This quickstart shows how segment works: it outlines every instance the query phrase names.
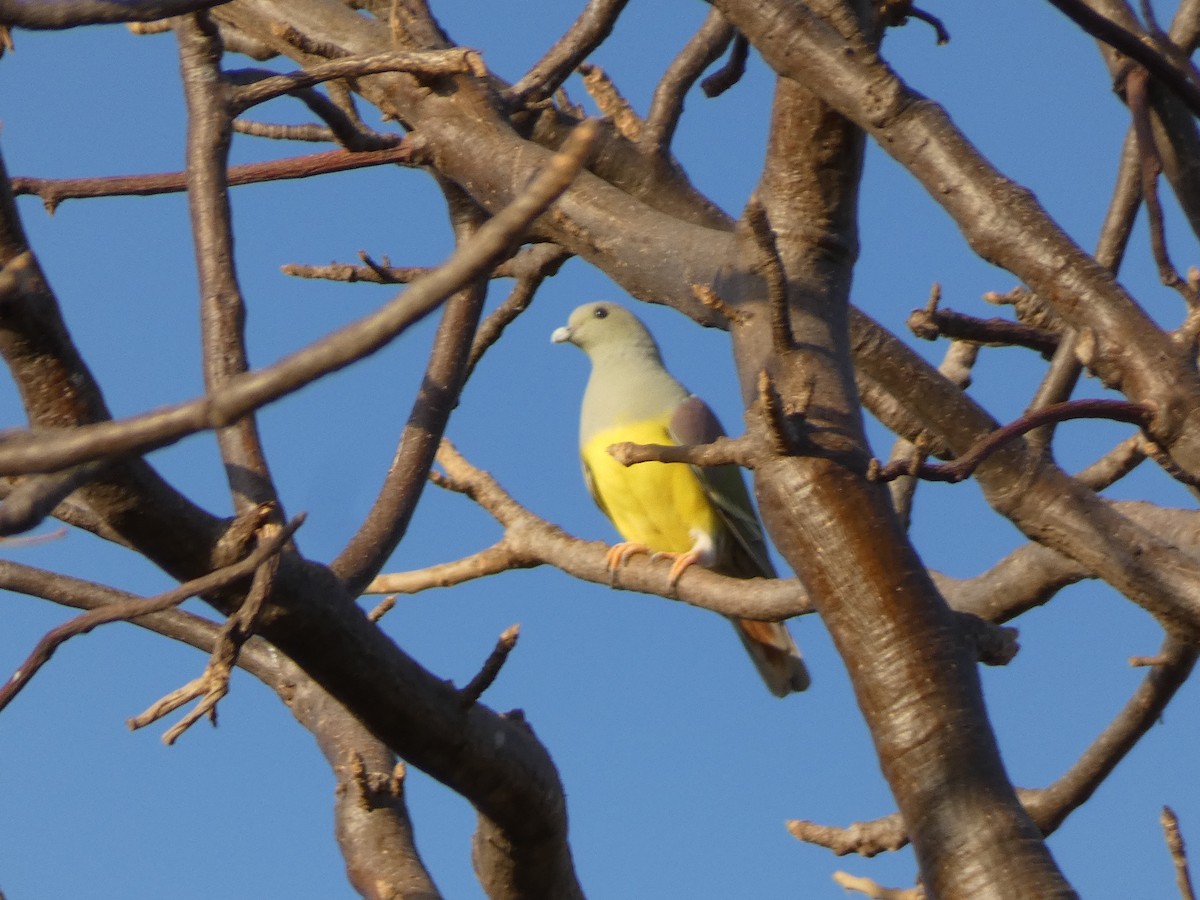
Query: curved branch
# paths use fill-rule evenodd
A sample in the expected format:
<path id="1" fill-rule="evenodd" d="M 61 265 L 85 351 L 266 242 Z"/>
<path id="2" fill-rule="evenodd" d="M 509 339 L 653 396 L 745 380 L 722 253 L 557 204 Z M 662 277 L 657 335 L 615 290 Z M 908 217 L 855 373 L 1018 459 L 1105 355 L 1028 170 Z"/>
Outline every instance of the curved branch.
<path id="1" fill-rule="evenodd" d="M 551 96 L 586 57 L 608 37 L 628 0 L 590 0 L 570 28 L 548 51 L 525 76 L 503 93 L 509 103 L 516 105 L 539 101 Z"/>

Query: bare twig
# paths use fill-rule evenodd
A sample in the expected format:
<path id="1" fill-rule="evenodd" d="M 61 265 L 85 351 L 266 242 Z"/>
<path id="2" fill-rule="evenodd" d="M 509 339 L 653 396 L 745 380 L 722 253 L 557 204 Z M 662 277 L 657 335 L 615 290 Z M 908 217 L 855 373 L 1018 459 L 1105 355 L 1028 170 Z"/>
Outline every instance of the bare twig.
<path id="1" fill-rule="evenodd" d="M 643 121 L 602 68 L 591 64 L 581 64 L 579 68 L 585 87 L 603 115 L 611 119 L 617 131 L 628 140 L 635 142 L 639 141 L 644 127 Z"/>
<path id="2" fill-rule="evenodd" d="M 1049 0 L 1052 4 L 1094 37 L 1111 46 L 1142 65 L 1185 103 L 1194 115 L 1200 116 L 1200 90 L 1190 73 L 1178 66 L 1154 46 L 1152 42 L 1132 33 L 1106 17 L 1098 13 L 1081 0 Z"/>
<path id="3" fill-rule="evenodd" d="M 1126 78 L 1126 97 L 1132 117 L 1140 160 L 1141 188 L 1150 227 L 1152 251 L 1162 283 L 1178 291 L 1191 308 L 1200 304 L 1200 296 L 1195 288 L 1179 274 L 1170 260 L 1166 244 L 1163 214 L 1157 188 L 1158 175 L 1162 172 L 1162 165 L 1154 137 L 1148 100 L 1149 74 L 1145 68 L 1135 67 Z"/>
<path id="4" fill-rule="evenodd" d="M 929 307 L 912 311 L 906 323 L 915 336 L 931 341 L 941 338 L 969 342 L 982 346 L 1019 346 L 1034 350 L 1046 358 L 1050 358 L 1059 345 L 1060 337 L 1057 333 L 1042 328 L 998 318 L 983 319 L 949 310 Z"/>
<path id="5" fill-rule="evenodd" d="M 1197 650 L 1169 637 L 1160 648 L 1160 662 L 1149 670 L 1126 704 L 1064 775 L 1053 784 L 1041 790 L 1021 792 L 1022 800 L 1045 835 L 1056 830 L 1069 814 L 1087 801 L 1140 739 L 1158 722 L 1166 707 L 1193 670 L 1197 657 Z"/>
<path id="6" fill-rule="evenodd" d="M 495 680 L 518 640 L 520 629 L 519 624 L 514 624 L 504 631 L 500 636 L 495 647 L 477 674 L 459 693 L 459 704 L 465 709 L 474 705 Z"/>
<path id="7" fill-rule="evenodd" d="M 888 481 L 901 475 L 915 474 L 922 479 L 955 483 L 966 479 L 994 452 L 1006 443 L 1042 425 L 1084 418 L 1098 418 L 1130 423 L 1143 428 L 1148 427 L 1154 411 L 1145 404 L 1114 400 L 1079 400 L 1048 406 L 1030 413 L 988 434 L 954 462 L 942 465 L 924 463 L 914 473 L 907 462 L 880 466 L 875 460 L 869 477 L 881 481 Z"/>
<path id="8" fill-rule="evenodd" d="M 141 616 L 174 608 L 191 597 L 215 591 L 237 582 L 256 571 L 263 562 L 279 552 L 291 535 L 303 522 L 303 516 L 299 516 L 242 560 L 185 583 L 174 589 L 147 599 L 141 598 L 113 604 L 89 611 L 48 632 L 39 642 L 26 660 L 0 689 L 0 710 L 4 709 L 20 692 L 60 646 L 72 637 L 87 633 L 101 625 L 117 621 L 135 619 Z"/>
<path id="9" fill-rule="evenodd" d="M 404 72 L 422 77 L 439 77 L 458 74 L 471 74 L 477 77 L 485 77 L 487 73 L 477 53 L 466 48 L 440 51 L 410 52 L 392 51 L 361 56 L 348 56 L 313 65 L 303 70 L 283 75 L 262 78 L 237 89 L 233 99 L 233 110 L 239 114 L 254 105 L 334 79 L 353 78 L 389 72 Z"/>
<path id="10" fill-rule="evenodd" d="M 732 464 L 753 469 L 755 444 L 748 436 L 736 437 L 719 437 L 711 443 L 699 445 L 678 445 L 640 444 L 629 442 L 619 442 L 605 448 L 623 467 L 646 462 L 685 463 L 696 466 L 711 467 Z"/>
<path id="11" fill-rule="evenodd" d="M 242 647 L 253 636 L 254 626 L 263 604 L 272 591 L 279 563 L 278 555 L 271 555 L 255 570 L 252 583 L 242 603 L 221 629 L 205 669 L 201 676 L 152 705 L 147 711 L 127 722 L 131 729 L 138 729 L 154 722 L 195 698 L 201 698 L 200 702 L 177 723 L 165 732 L 162 741 L 170 746 L 194 723 L 207 715 L 215 727 L 217 720 L 217 704 L 228 693 L 230 676 L 237 663 Z M 267 524 L 259 536 L 259 544 L 266 544 L 285 530 L 277 524 Z"/>
<path id="12" fill-rule="evenodd" d="M 525 311 L 544 280 L 554 274 L 571 254 L 554 244 L 539 244 L 523 250 L 507 264 L 503 264 L 494 271 L 493 276 L 517 278 L 517 282 L 507 297 L 480 325 L 471 348 L 466 374 L 468 379 L 487 350 L 497 342 L 504 331 L 519 315 Z"/>
<path id="13" fill-rule="evenodd" d="M 704 79 L 701 83 L 701 88 L 707 98 L 715 98 L 731 88 L 740 81 L 744 74 L 749 55 L 749 41 L 740 33 L 735 31 L 729 58 L 724 66 Z"/>
<path id="14" fill-rule="evenodd" d="M 227 184 L 233 186 L 310 177 L 318 175 L 388 164 L 412 165 L 416 162 L 411 144 L 402 143 L 393 149 L 363 152 L 353 152 L 340 149 L 300 157 L 234 166 L 227 170 Z M 41 198 L 48 212 L 52 213 L 63 200 L 115 196 L 145 196 L 186 191 L 186 172 L 71 179 L 46 179 L 27 177 L 12 178 L 13 193 L 17 195 L 32 194 Z"/>
<path id="15" fill-rule="evenodd" d="M 868 877 L 856 876 L 840 871 L 834 873 L 832 877 L 835 883 L 847 891 L 855 891 L 864 895 L 872 900 L 925 900 L 925 891 L 920 887 L 905 889 L 892 888 L 881 885 Z"/>
<path id="16" fill-rule="evenodd" d="M 718 313 L 722 318 L 732 326 L 745 325 L 749 320 L 749 315 L 724 301 L 710 285 L 692 284 L 691 289 L 692 295 L 702 304 Z"/>
<path id="17" fill-rule="evenodd" d="M 1185 844 L 1179 826 L 1178 818 L 1171 807 L 1164 805 L 1160 818 L 1166 841 L 1175 869 L 1177 886 L 1182 900 L 1195 900 L 1195 894 L 1191 880 Z"/>

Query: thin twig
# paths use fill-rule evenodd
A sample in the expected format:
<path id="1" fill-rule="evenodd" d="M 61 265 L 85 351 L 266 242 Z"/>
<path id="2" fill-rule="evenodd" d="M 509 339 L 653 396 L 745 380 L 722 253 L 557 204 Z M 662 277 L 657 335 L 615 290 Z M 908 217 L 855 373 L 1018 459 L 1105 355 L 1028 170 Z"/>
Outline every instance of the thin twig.
<path id="1" fill-rule="evenodd" d="M 1126 80 L 1126 98 L 1132 117 L 1140 160 L 1141 188 L 1149 222 L 1152 251 L 1162 284 L 1179 291 L 1190 307 L 1196 307 L 1200 302 L 1196 289 L 1179 274 L 1170 260 L 1166 244 L 1163 214 L 1157 187 L 1162 165 L 1154 135 L 1149 104 L 1149 74 L 1144 68 L 1138 67 L 1130 72 Z"/>
<path id="2" fill-rule="evenodd" d="M 1171 855 L 1175 870 L 1177 886 L 1182 900 L 1195 900 L 1195 894 L 1191 880 L 1185 844 L 1179 826 L 1178 818 L 1170 806 L 1164 805 L 1160 817 L 1160 822 L 1163 828 L 1166 842 Z"/>
<path id="3" fill-rule="evenodd" d="M 724 66 L 701 81 L 701 89 L 708 98 L 716 98 L 737 84 L 744 75 L 749 56 L 749 41 L 739 32 L 735 32 L 729 57 Z"/>
<path id="4" fill-rule="evenodd" d="M 256 568 L 251 585 L 237 611 L 230 616 L 220 631 L 206 667 L 201 676 L 163 698 L 142 714 L 127 721 L 131 731 L 151 724 L 192 699 L 201 698 L 200 702 L 177 723 L 165 732 L 161 740 L 170 746 L 196 722 L 207 715 L 215 727 L 217 720 L 217 704 L 228 694 L 231 671 L 237 665 L 242 646 L 252 637 L 258 616 L 266 599 L 272 592 L 280 560 L 277 554 L 266 559 Z M 268 523 L 259 535 L 260 544 L 267 543 L 283 530 L 278 524 Z"/>
<path id="5" fill-rule="evenodd" d="M 174 608 L 191 597 L 219 590 L 252 574 L 263 562 L 279 552 L 304 519 L 302 515 L 297 517 L 272 538 L 263 542 L 244 559 L 182 584 L 174 589 L 150 598 L 140 598 L 95 609 L 68 621 L 45 634 L 24 662 L 0 689 L 0 711 L 7 707 L 60 646 L 70 638 L 87 633 L 99 626 L 117 621 L 135 619 L 140 616 Z"/>
<path id="6" fill-rule="evenodd" d="M 403 142 L 393 149 L 363 152 L 353 152 L 341 149 L 303 156 L 230 167 L 227 172 L 227 185 L 233 186 L 302 178 L 381 165 L 412 165 L 417 163 L 411 144 Z M 48 212 L 53 213 L 63 200 L 118 196 L 146 196 L 186 191 L 186 172 L 174 172 L 142 175 L 71 179 L 48 179 L 28 177 L 16 177 L 11 180 L 14 195 L 35 195 L 41 198 Z"/>
<path id="7" fill-rule="evenodd" d="M 509 655 L 516 645 L 520 630 L 519 624 L 514 624 L 504 631 L 500 636 L 495 647 L 479 671 L 466 686 L 459 691 L 459 704 L 465 710 L 474 705 L 495 680 Z"/>
<path id="8" fill-rule="evenodd" d="M 1127 30 L 1094 10 L 1081 0 L 1049 0 L 1052 4 L 1092 36 L 1116 49 L 1148 69 L 1163 85 L 1184 102 L 1194 115 L 1200 116 L 1200 89 L 1193 80 L 1190 73 L 1178 67 L 1147 40 Z"/>
<path id="9" fill-rule="evenodd" d="M 767 285 L 767 296 L 771 318 L 771 330 L 775 351 L 782 355 L 794 350 L 795 342 L 790 320 L 786 273 L 778 251 L 775 235 L 768 218 L 765 208 L 756 196 L 752 196 L 745 210 L 745 219 L 751 230 L 759 255 L 759 268 Z"/>
<path id="10" fill-rule="evenodd" d="M 403 72 L 422 77 L 439 77 L 458 74 L 470 74 L 482 78 L 487 74 L 477 53 L 471 49 L 461 49 L 415 52 L 390 51 L 359 56 L 348 56 L 319 63 L 295 72 L 261 79 L 237 89 L 233 99 L 233 109 L 237 115 L 257 104 L 334 79 L 361 77 L 391 72 Z"/>
<path id="11" fill-rule="evenodd" d="M 600 46 L 609 35 L 618 17 L 629 0 L 590 0 L 569 29 L 517 83 L 503 92 L 503 98 L 507 103 L 517 106 L 546 99 L 552 95 L 596 47 Z"/>

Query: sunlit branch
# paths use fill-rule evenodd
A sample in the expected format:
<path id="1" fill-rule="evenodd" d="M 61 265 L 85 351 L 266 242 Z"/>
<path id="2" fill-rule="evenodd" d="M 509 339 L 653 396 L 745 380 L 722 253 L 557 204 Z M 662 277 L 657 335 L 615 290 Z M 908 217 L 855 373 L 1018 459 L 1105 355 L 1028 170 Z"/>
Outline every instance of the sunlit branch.
<path id="1" fill-rule="evenodd" d="M 1178 818 L 1170 806 L 1164 806 L 1160 817 L 1160 821 L 1164 831 L 1164 835 L 1172 860 L 1175 869 L 1177 886 L 1182 900 L 1195 900 L 1196 895 L 1193 888 L 1185 845 L 1179 825 Z"/>

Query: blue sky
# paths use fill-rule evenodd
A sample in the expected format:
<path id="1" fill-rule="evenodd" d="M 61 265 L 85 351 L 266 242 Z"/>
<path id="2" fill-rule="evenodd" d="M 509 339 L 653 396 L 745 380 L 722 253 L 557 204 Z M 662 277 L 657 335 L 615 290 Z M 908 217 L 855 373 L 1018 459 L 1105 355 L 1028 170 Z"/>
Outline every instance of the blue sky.
<path id="1" fill-rule="evenodd" d="M 557 760 L 567 791 L 574 855 L 584 888 L 593 898 L 841 897 L 829 875 L 838 868 L 901 887 L 914 878 L 911 854 L 841 859 L 794 841 L 782 826 L 791 817 L 842 825 L 893 811 L 841 664 L 814 616 L 792 624 L 815 677 L 811 691 L 779 702 L 762 689 L 724 621 L 680 604 L 585 584 L 544 568 L 400 600 L 382 626 L 424 666 L 461 684 L 471 677 L 507 625 L 522 623 L 521 643 L 485 700 L 496 709 L 521 708 Z M 350 897 L 330 823 L 333 780 L 310 739 L 268 691 L 243 675 L 221 706 L 220 727 L 196 726 L 171 749 L 156 740 L 162 726 L 130 734 L 123 722 L 203 669 L 203 655 L 121 624 L 70 642 L 0 719 L 1 887 L 8 897 Z M 1094 245 L 1127 121 L 1092 44 L 1047 5 L 1021 0 L 1003 13 L 963 4 L 931 6 L 953 35 L 944 48 L 920 22 L 889 33 L 883 53 L 906 80 L 947 107 L 965 133 L 1006 174 L 1032 188 L 1055 219 L 1086 248 Z M 120 416 L 201 392 L 196 289 L 185 199 L 176 197 L 66 202 L 52 218 L 30 197 L 20 203 L 32 243 L 62 302 L 69 327 Z M 297 281 L 279 274 L 281 264 L 351 261 L 360 248 L 402 265 L 437 263 L 450 249 L 438 192 L 421 172 L 376 169 L 312 180 L 234 190 L 239 274 L 248 302 L 251 361 L 263 366 L 392 297 L 390 288 Z M 11 174 L 74 176 L 176 170 L 182 161 L 183 123 L 173 40 L 106 28 L 55 35 L 16 33 L 17 50 L 0 61 L 0 147 Z M 448 429 L 457 446 L 538 514 L 587 539 L 615 537 L 582 488 L 575 448 L 577 406 L 587 371 L 583 355 L 548 342 L 575 304 L 621 294 L 601 273 L 572 260 L 483 361 Z M 1161 632 L 1148 616 L 1100 585 L 1082 584 L 1020 620 L 1022 651 L 1010 666 L 982 673 L 996 731 L 1014 782 L 1034 788 L 1058 778 L 1118 710 L 1142 677 L 1125 658 L 1156 652 Z M 332 559 L 372 501 L 420 376 L 433 325 L 428 322 L 375 356 L 263 411 L 259 422 L 288 513 L 309 512 L 297 541 L 311 558 Z M 1087 897 L 1171 896 L 1174 880 L 1157 821 L 1162 803 L 1174 805 L 1186 836 L 1200 842 L 1200 808 L 1191 761 L 1200 736 L 1196 686 L 1186 685 L 1159 725 L 1049 844 L 1074 885 Z M 1013 277 L 973 257 L 954 225 L 900 168 L 872 147 L 862 191 L 862 248 L 854 301 L 894 331 L 939 281 L 946 305 L 978 315 L 998 314 L 979 297 L 1014 286 Z M 753 57 L 745 81 L 716 101 L 692 95 L 675 146 L 697 187 L 736 215 L 758 178 L 772 79 Z M 918 494 L 913 539 L 928 565 L 959 577 L 978 574 L 1023 540 L 966 485 L 923 485 Z M 580 4 L 454 3 L 438 11 L 448 32 L 513 81 L 568 24 Z M 632 3 L 596 60 L 643 113 L 658 75 L 706 12 L 703 3 Z M 672 369 L 738 432 L 741 420 L 727 339 L 666 309 L 643 309 Z M 469 865 L 470 807 L 414 770 L 408 782 L 419 847 L 446 897 L 481 897 Z M 457 558 L 492 543 L 498 527 L 467 499 L 429 490 L 391 571 Z M 83 534 L 43 545 L 4 548 L 13 558 L 150 595 L 171 585 L 153 566 Z M 205 434 L 153 455 L 154 465 L 193 498 L 222 515 L 229 505 L 214 441 Z M 1027 352 L 984 351 L 972 392 L 1001 420 L 1019 414 L 1042 371 Z M 0 669 L 10 672 L 66 611 L 6 594 Z M 1172 325 L 1180 314 L 1178 298 L 1158 285 L 1141 227 L 1120 278 L 1153 315 Z M 1061 429 L 1060 459 L 1068 469 L 1087 464 L 1128 429 L 1075 422 Z M 1112 493 L 1184 506 L 1190 498 L 1147 466 Z M 239 136 L 233 151 L 237 163 L 309 151 Z M 1196 261 L 1196 247 L 1172 212 L 1168 239 L 1180 268 Z M 0 385 L 0 425 L 25 424 L 10 384 Z M 303 121 L 300 105 L 278 100 L 257 113 L 265 121 Z M 891 440 L 873 427 L 874 452 L 886 456 Z M 934 361 L 945 347 L 909 340 Z"/>

